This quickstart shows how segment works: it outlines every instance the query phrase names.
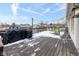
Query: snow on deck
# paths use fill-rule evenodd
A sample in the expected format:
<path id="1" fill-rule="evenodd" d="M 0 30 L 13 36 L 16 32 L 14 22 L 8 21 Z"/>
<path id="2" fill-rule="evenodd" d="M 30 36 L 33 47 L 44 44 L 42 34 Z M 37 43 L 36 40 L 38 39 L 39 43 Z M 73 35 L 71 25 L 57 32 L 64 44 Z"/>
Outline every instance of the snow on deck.
<path id="1" fill-rule="evenodd" d="M 33 46 L 38 44 L 40 42 L 37 42 L 33 43 L 29 43 L 28 46 Z"/>
<path id="2" fill-rule="evenodd" d="M 42 32 L 41 32 L 33 34 L 33 38 L 42 37 L 49 37 L 56 38 L 60 39 L 60 35 L 53 34 L 55 33 L 51 31 L 44 31 Z"/>
<path id="3" fill-rule="evenodd" d="M 4 45 L 4 47 L 11 46 L 15 44 L 20 44 L 18 43 L 26 42 L 26 43 L 30 41 L 29 39 L 23 39 L 25 40 L 21 40 L 11 43 L 10 43 L 6 45 Z"/>
<path id="4" fill-rule="evenodd" d="M 60 33 L 60 36 L 64 35 L 64 32 L 62 30 Z"/>

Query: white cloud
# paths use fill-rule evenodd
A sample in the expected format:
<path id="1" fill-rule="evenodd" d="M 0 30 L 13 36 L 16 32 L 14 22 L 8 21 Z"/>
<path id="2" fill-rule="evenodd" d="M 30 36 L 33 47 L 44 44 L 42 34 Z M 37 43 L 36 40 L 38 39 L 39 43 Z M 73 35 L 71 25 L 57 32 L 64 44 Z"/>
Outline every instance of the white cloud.
<path id="1" fill-rule="evenodd" d="M 18 15 L 17 14 L 18 3 L 17 5 L 17 3 L 13 3 L 11 6 L 11 9 L 14 16 Z"/>
<path id="2" fill-rule="evenodd" d="M 0 16 L 0 20 L 1 18 L 0 23 L 9 23 L 10 24 L 14 22 L 18 23 L 21 22 L 19 23 L 24 22 L 28 21 L 29 18 L 26 16 L 16 16 L 16 19 L 15 16 Z M 14 18 L 15 18 L 15 19 L 14 20 Z"/>
<path id="3" fill-rule="evenodd" d="M 62 11 L 60 10 L 65 10 L 66 8 L 66 4 L 62 4 L 58 3 L 55 5 L 60 6 L 59 8 L 52 12 L 52 13 L 56 13 Z"/>
<path id="4" fill-rule="evenodd" d="M 44 14 L 50 12 L 50 8 L 46 8 L 48 9 L 45 9 L 44 13 L 43 11 Z"/>
<path id="5" fill-rule="evenodd" d="M 45 16 L 43 14 L 32 10 L 31 9 L 19 8 L 20 9 L 23 11 L 31 13 L 40 15 L 41 16 Z"/>
<path id="6" fill-rule="evenodd" d="M 55 5 L 59 7 L 60 8 L 58 8 L 53 11 L 51 11 L 51 8 L 53 7 L 50 7 L 46 9 L 45 8 L 43 14 L 45 14 L 49 12 L 54 13 L 60 12 L 61 10 L 65 10 L 66 8 L 66 4 L 62 3 L 56 3 Z"/>
<path id="7" fill-rule="evenodd" d="M 60 8 L 56 10 L 52 13 L 56 13 L 62 10 L 65 10 L 65 8 Z"/>

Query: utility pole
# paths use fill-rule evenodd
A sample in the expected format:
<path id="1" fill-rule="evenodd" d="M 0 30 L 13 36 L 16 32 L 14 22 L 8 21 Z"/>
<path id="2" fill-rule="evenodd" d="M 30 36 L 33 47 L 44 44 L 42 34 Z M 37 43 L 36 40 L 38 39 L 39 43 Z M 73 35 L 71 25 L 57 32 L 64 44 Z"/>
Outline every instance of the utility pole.
<path id="1" fill-rule="evenodd" d="M 33 17 L 32 19 L 32 36 L 33 34 Z"/>

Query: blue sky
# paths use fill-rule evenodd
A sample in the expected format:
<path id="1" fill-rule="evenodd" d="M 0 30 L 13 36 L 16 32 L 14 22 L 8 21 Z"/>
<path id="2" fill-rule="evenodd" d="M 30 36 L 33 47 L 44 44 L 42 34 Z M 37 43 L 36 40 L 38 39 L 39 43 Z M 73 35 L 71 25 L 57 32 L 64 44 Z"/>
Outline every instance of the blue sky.
<path id="1" fill-rule="evenodd" d="M 0 23 L 6 23 L 10 24 L 14 22 L 18 24 L 27 24 L 25 23 L 31 24 L 31 20 L 33 16 L 34 20 L 34 24 L 37 24 L 43 21 L 44 22 L 48 23 L 52 22 L 52 23 L 61 21 L 64 20 L 60 18 L 63 18 L 66 14 L 66 8 L 65 4 L 57 3 L 16 3 L 18 4 L 14 3 L 0 3 Z"/>

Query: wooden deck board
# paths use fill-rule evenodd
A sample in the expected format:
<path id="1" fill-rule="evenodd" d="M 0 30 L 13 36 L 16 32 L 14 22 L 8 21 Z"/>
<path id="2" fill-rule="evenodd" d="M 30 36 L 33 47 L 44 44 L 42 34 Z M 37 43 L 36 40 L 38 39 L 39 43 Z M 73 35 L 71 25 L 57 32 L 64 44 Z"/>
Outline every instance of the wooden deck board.
<path id="1" fill-rule="evenodd" d="M 14 45 L 9 47 L 5 47 L 5 51 L 9 57 L 9 55 L 21 55 L 21 56 L 30 56 L 35 53 L 35 56 L 77 56 L 78 55 L 78 53 L 73 43 L 73 41 L 68 39 L 66 40 L 66 39 L 47 38 L 47 37 L 41 37 L 41 38 L 39 38 L 38 40 L 32 41 L 34 43 L 34 42 L 39 42 L 38 44 L 31 47 L 26 44 L 23 44 L 24 46 L 22 48 L 19 48 L 20 45 L 22 45 L 22 44 L 19 44 L 19 45 L 17 44 L 17 45 Z M 40 50 L 38 50 L 38 51 L 34 52 L 35 49 L 37 49 L 39 46 Z M 13 47 L 18 47 L 13 49 Z M 30 44 L 31 42 L 29 42 Z M 23 51 L 23 50 L 25 50 Z M 13 49 L 13 50 L 12 49 Z M 21 52 L 22 51 L 22 52 Z"/>

